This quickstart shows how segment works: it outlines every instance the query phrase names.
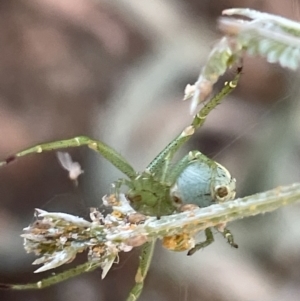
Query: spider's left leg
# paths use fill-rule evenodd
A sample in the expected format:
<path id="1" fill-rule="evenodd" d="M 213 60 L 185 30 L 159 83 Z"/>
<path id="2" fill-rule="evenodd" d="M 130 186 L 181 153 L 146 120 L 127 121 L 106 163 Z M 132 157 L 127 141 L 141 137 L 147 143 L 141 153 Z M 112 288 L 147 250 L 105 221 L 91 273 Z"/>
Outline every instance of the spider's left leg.
<path id="1" fill-rule="evenodd" d="M 130 293 L 126 301 L 136 301 L 140 295 L 142 291 L 144 285 L 144 281 L 148 272 L 153 255 L 153 253 L 155 245 L 155 240 L 147 243 L 142 246 L 141 253 L 139 259 L 139 266 L 137 272 L 135 276 L 135 284 Z"/>
<path id="2" fill-rule="evenodd" d="M 86 136 L 79 136 L 73 138 L 59 141 L 55 141 L 47 143 L 40 144 L 26 149 L 8 157 L 4 161 L 0 162 L 0 166 L 6 165 L 16 160 L 17 158 L 29 155 L 35 153 L 41 153 L 45 151 L 50 151 L 65 148 L 85 146 L 85 145 L 94 150 L 98 152 L 118 169 L 126 175 L 131 179 L 136 178 L 136 173 L 132 167 L 122 155 L 117 152 L 112 148 L 106 144 L 98 140 L 92 139 Z"/>
<path id="3" fill-rule="evenodd" d="M 206 240 L 200 243 L 197 243 L 193 248 L 189 250 L 187 255 L 189 256 L 192 255 L 199 250 L 206 247 L 214 242 L 214 239 L 213 234 L 210 228 L 206 228 L 205 230 Z"/>
<path id="4" fill-rule="evenodd" d="M 69 279 L 77 276 L 86 272 L 90 272 L 94 270 L 99 267 L 100 267 L 101 263 L 94 263 L 88 262 L 81 265 L 76 266 L 76 267 L 57 274 L 41 280 L 35 283 L 19 284 L 10 284 L 0 283 L 0 289 L 22 290 L 38 289 L 42 289 L 49 286 L 65 281 Z"/>
<path id="5" fill-rule="evenodd" d="M 126 301 L 136 301 L 140 295 L 142 291 L 144 285 L 144 281 L 147 275 L 153 256 L 154 249 L 156 241 L 156 238 L 152 241 L 144 244 L 141 249 L 141 253 L 139 257 L 139 264 L 137 272 L 135 276 L 135 284 L 130 293 Z M 162 183 L 167 175 L 171 158 L 170 156 L 166 156 L 165 160 L 161 162 L 151 162 L 147 169 L 150 173 L 154 173 L 155 171 L 160 170 L 160 171 L 157 175 Z M 158 167 L 157 164 L 161 164 Z"/>
<path id="6" fill-rule="evenodd" d="M 225 227 L 226 226 L 222 224 L 220 225 L 216 227 L 215 227 L 218 231 L 219 232 L 220 232 L 230 245 L 235 248 L 238 248 L 238 245 L 234 242 L 234 238 L 230 230 Z"/>

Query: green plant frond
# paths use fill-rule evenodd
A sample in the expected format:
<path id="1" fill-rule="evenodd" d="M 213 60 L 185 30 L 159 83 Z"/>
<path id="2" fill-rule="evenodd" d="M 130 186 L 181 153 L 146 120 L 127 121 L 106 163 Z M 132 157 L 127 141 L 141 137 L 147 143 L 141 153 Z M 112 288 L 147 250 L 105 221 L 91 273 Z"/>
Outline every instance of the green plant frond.
<path id="1" fill-rule="evenodd" d="M 298 68 L 300 61 L 300 23 L 275 15 L 264 13 L 249 9 L 238 9 L 232 9 L 224 10 L 222 15 L 235 17 L 223 17 L 219 19 L 219 28 L 226 35 L 217 43 L 216 43 L 211 51 L 207 61 L 201 70 L 199 77 L 194 86 L 188 86 L 185 95 L 184 100 L 192 97 L 191 112 L 194 112 L 198 104 L 206 100 L 212 91 L 213 85 L 217 82 L 218 78 L 226 72 L 233 65 L 241 61 L 245 52 L 251 55 L 263 56 L 270 63 L 279 63 L 282 67 L 294 70 Z M 245 17 L 249 19 L 245 21 Z"/>
<path id="2" fill-rule="evenodd" d="M 283 17 L 267 13 L 265 13 L 257 11 L 251 9 L 239 8 L 234 8 L 230 9 L 227 9 L 222 12 L 223 15 L 229 15 L 227 16 L 237 15 L 246 17 L 256 21 L 254 23 L 258 23 L 268 29 L 280 28 L 285 32 L 297 37 L 300 37 L 300 23 L 291 20 Z"/>
<path id="3" fill-rule="evenodd" d="M 267 61 L 271 63 L 279 63 L 282 67 L 286 67 L 294 70 L 299 66 L 300 58 L 300 24 L 285 18 L 269 14 L 257 12 L 252 10 L 244 9 L 232 9 L 223 11 L 223 15 L 239 15 L 248 17 L 253 20 L 247 21 L 237 18 L 233 19 L 225 18 L 221 18 L 219 21 L 220 29 L 227 35 L 234 36 L 237 44 L 241 46 L 249 55 L 258 55 L 266 58 Z"/>

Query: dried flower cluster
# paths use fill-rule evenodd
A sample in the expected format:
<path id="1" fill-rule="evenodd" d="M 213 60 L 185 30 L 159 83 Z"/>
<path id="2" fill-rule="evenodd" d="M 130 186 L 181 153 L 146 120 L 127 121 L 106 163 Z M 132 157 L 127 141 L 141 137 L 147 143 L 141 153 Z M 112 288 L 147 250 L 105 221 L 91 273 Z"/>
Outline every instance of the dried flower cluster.
<path id="1" fill-rule="evenodd" d="M 199 77 L 194 85 L 188 85 L 185 91 L 184 100 L 192 97 L 191 108 L 191 113 L 195 113 L 198 104 L 206 100 L 211 93 L 214 85 L 220 76 L 224 74 L 228 69 L 236 64 L 239 64 L 243 57 L 244 53 L 265 57 L 268 62 L 273 63 L 279 63 L 282 67 L 294 70 L 298 68 L 300 61 L 300 43 L 299 39 L 300 31 L 300 27 L 299 23 L 282 17 L 249 9 L 241 8 L 226 9 L 222 12 L 223 16 L 219 20 L 219 29 L 224 33 L 224 37 L 216 43 L 210 53 L 207 61 L 201 70 Z"/>
<path id="2" fill-rule="evenodd" d="M 108 238 L 123 231 L 129 231 L 135 228 L 137 224 L 143 220 L 143 216 L 134 212 L 127 202 L 121 204 L 121 202 L 117 203 L 114 195 L 104 198 L 104 204 L 114 206 L 120 210 L 114 210 L 105 216 L 95 208 L 90 208 L 90 214 L 91 222 L 79 217 L 63 213 L 52 213 L 37 209 L 35 213 L 36 221 L 28 227 L 24 229 L 25 233 L 21 235 L 24 239 L 24 246 L 27 252 L 32 252 L 41 257 L 35 260 L 33 264 L 44 264 L 34 272 L 40 272 L 55 268 L 66 263 L 73 261 L 77 254 L 82 252 L 88 250 L 88 260 L 91 262 L 101 262 L 101 267 L 103 271 L 102 277 L 104 278 L 109 269 L 116 259 L 120 251 L 128 252 L 134 247 L 143 244 L 147 239 L 141 236 L 139 238 L 135 237 L 132 239 L 128 238 L 126 241 L 110 240 Z"/>

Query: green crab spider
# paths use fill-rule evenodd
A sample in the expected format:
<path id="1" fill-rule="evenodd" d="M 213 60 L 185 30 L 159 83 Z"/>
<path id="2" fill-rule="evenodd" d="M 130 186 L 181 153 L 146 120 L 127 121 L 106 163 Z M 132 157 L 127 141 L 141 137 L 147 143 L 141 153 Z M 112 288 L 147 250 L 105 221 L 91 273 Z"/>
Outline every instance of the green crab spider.
<path id="1" fill-rule="evenodd" d="M 188 141 L 198 128 L 203 125 L 208 115 L 237 85 L 242 69 L 240 66 L 235 77 L 231 82 L 226 82 L 222 90 L 206 103 L 194 117 L 191 124 L 187 127 L 159 153 L 151 163 L 147 166 L 146 170 L 140 173 L 136 172 L 126 159 L 109 146 L 100 141 L 95 140 L 85 136 L 81 136 L 70 139 L 41 144 L 26 149 L 15 154 L 0 162 L 0 166 L 8 165 L 18 158 L 34 153 L 40 153 L 65 148 L 86 146 L 98 152 L 124 174 L 129 179 L 122 179 L 113 184 L 114 193 L 117 197 L 122 185 L 128 188 L 125 194 L 131 205 L 137 212 L 146 215 L 155 216 L 159 218 L 164 215 L 169 215 L 177 211 L 183 211 L 185 205 L 192 204 L 202 207 L 207 207 L 214 203 L 219 203 L 231 200 L 235 197 L 235 181 L 226 168 L 197 151 L 192 151 L 176 164 L 171 164 L 174 155 L 183 144 Z M 60 282 L 85 272 L 92 271 L 101 265 L 94 262 L 88 262 L 74 268 L 42 280 L 36 283 L 20 284 L 0 284 L 0 288 L 6 288 L 18 290 L 33 289 L 40 289 Z M 141 293 L 144 285 L 144 281 L 148 271 L 154 251 L 155 241 L 144 243 L 141 249 L 141 254 L 139 258 L 139 265 L 135 279 L 135 284 L 126 301 L 136 301 Z M 185 244 L 185 239 L 181 237 L 171 237 L 172 245 L 168 244 L 165 239 L 165 246 L 174 251 L 189 250 L 187 255 L 191 255 L 210 244 L 214 241 L 212 230 L 208 227 L 205 231 L 206 241 L 196 244 L 191 248 Z M 215 228 L 221 233 L 231 246 L 237 248 L 232 235 L 225 225 L 221 225 Z"/>

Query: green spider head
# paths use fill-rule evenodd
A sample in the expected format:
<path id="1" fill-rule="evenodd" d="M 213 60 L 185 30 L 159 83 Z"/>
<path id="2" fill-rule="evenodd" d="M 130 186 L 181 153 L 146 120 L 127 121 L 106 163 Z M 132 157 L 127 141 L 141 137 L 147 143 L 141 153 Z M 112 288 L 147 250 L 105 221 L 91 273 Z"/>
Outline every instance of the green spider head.
<path id="1" fill-rule="evenodd" d="M 147 172 L 143 172 L 143 173 L 139 175 L 133 180 L 127 182 L 127 184 L 130 188 L 126 195 L 127 198 L 130 202 L 132 207 L 137 211 L 143 214 L 147 215 L 160 217 L 160 216 L 173 214 L 176 209 L 176 201 L 171 197 L 170 192 L 171 186 L 166 183 L 158 181 L 154 176 Z"/>

